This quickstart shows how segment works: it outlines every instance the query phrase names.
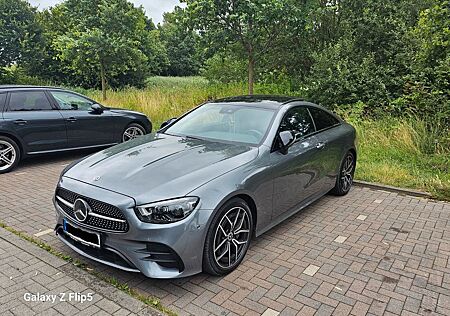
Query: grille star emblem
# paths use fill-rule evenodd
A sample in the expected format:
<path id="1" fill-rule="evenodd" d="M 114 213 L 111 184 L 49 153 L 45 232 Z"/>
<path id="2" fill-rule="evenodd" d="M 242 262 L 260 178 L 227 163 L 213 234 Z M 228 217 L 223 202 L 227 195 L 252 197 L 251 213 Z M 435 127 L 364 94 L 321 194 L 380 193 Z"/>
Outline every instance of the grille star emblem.
<path id="1" fill-rule="evenodd" d="M 73 211 L 74 209 L 74 215 L 76 219 L 80 222 L 84 222 L 87 218 L 91 210 L 91 209 L 87 202 L 81 199 L 77 199 L 74 204 Z"/>

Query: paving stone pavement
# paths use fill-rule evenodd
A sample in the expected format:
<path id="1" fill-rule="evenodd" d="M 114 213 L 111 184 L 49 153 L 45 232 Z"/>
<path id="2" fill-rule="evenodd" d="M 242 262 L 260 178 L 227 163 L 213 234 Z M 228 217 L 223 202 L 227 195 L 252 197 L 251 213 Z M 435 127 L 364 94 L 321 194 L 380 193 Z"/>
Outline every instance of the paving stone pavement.
<path id="1" fill-rule="evenodd" d="M 140 302 L 110 285 L 99 280 L 95 277 L 29 242 L 24 240 L 0 227 L 0 314 L 5 316 L 10 315 L 30 316 L 35 315 L 124 315 L 162 315 Z"/>
<path id="2" fill-rule="evenodd" d="M 208 315 L 395 315 L 450 315 L 450 203 L 423 199 L 359 187 L 355 187 L 346 197 L 326 196 L 252 242 L 246 258 L 236 271 L 224 277 L 213 277 L 203 274 L 176 280 L 159 280 L 149 279 L 140 274 L 124 272 L 84 259 L 90 267 L 128 283 L 130 287 L 161 299 L 162 304 L 179 314 Z M 75 253 L 65 246 L 48 230 L 54 228 L 55 214 L 51 200 L 58 177 L 64 166 L 80 156 L 73 154 L 38 158 L 27 162 L 10 174 L 0 176 L 0 220 L 7 224 L 30 235 L 38 234 L 41 239 L 63 253 L 79 258 Z"/>

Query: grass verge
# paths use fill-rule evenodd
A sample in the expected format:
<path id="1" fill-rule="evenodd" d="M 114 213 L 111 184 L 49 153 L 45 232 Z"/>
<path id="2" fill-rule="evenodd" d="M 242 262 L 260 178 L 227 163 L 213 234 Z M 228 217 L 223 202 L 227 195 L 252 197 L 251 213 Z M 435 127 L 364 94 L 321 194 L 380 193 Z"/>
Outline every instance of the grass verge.
<path id="1" fill-rule="evenodd" d="M 162 305 L 158 298 L 151 296 L 146 296 L 131 288 L 125 283 L 119 281 L 113 277 L 107 276 L 92 269 L 89 269 L 86 264 L 80 261 L 62 253 L 54 249 L 49 245 L 43 242 L 42 241 L 17 230 L 9 226 L 2 222 L 0 222 L 0 227 L 21 238 L 43 249 L 53 255 L 67 262 L 71 263 L 75 266 L 100 279 L 110 284 L 116 288 L 149 306 L 150 306 L 170 316 L 176 316 L 177 314 Z"/>
<path id="2" fill-rule="evenodd" d="M 357 179 L 430 192 L 436 199 L 450 200 L 450 132 L 447 127 L 431 118 L 427 119 L 414 117 L 402 119 L 396 119 L 388 117 L 378 120 L 361 119 L 360 117 L 345 117 L 357 128 L 359 141 Z M 163 121 L 180 115 L 207 100 L 236 95 L 246 94 L 246 85 L 237 83 L 233 84 L 212 84 L 200 77 L 173 78 L 155 77 L 148 79 L 148 87 L 144 89 L 126 89 L 119 91 L 108 91 L 108 100 L 104 103 L 109 106 L 126 108 L 139 111 L 148 115 L 157 129 Z M 255 94 L 288 94 L 295 95 L 295 92 L 286 92 L 281 85 L 264 86 L 256 85 Z M 92 98 L 101 102 L 101 91 L 84 91 Z"/>
<path id="3" fill-rule="evenodd" d="M 359 154 L 356 178 L 366 181 L 381 183 L 394 186 L 421 190 L 431 193 L 435 199 L 450 201 L 450 151 L 444 142 L 438 141 L 443 135 L 435 135 L 427 129 L 423 128 L 425 122 L 417 118 L 401 119 L 390 119 L 376 121 L 356 121 L 350 122 L 356 127 L 358 134 L 358 150 Z"/>

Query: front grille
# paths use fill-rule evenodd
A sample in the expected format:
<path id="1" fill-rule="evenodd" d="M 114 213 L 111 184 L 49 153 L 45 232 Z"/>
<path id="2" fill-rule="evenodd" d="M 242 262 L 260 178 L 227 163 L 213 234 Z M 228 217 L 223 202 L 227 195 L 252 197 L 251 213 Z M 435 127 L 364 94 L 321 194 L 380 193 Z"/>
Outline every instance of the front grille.
<path id="1" fill-rule="evenodd" d="M 128 223 L 122 212 L 118 207 L 90 198 L 83 196 L 62 188 L 57 188 L 56 193 L 56 201 L 59 207 L 72 219 L 78 222 L 75 217 L 73 208 L 62 202 L 58 197 L 73 205 L 78 198 L 82 199 L 89 204 L 92 212 L 82 224 L 93 227 L 116 232 L 124 232 L 128 231 Z"/>

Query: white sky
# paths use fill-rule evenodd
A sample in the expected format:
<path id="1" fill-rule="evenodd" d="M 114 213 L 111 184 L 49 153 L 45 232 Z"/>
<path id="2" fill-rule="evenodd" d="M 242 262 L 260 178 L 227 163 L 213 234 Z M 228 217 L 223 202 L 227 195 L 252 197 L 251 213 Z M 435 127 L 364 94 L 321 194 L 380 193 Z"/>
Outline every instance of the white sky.
<path id="1" fill-rule="evenodd" d="M 176 5 L 183 6 L 179 2 L 179 0 L 128 0 L 138 6 L 142 5 L 146 12 L 147 16 L 151 17 L 155 24 L 162 22 L 163 16 L 162 18 L 162 13 L 172 11 Z M 58 3 L 62 2 L 62 0 L 28 0 L 33 6 L 37 7 L 41 10 L 45 9 Z"/>

